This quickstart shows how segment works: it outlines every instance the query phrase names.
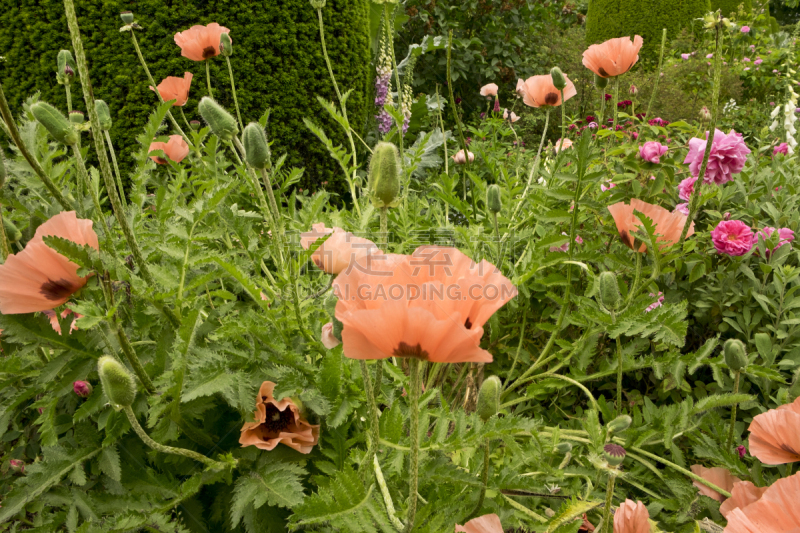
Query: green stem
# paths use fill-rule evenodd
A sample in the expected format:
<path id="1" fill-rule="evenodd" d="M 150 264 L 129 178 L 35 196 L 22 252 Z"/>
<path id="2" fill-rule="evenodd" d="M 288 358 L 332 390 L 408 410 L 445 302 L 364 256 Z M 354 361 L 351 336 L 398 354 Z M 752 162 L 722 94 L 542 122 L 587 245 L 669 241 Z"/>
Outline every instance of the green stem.
<path id="1" fill-rule="evenodd" d="M 420 385 L 419 359 L 411 358 L 409 360 L 410 383 L 409 388 L 409 416 L 410 420 L 409 431 L 410 448 L 409 493 L 406 533 L 410 533 L 414 527 L 417 504 L 419 449 L 419 407 Z"/>
<path id="2" fill-rule="evenodd" d="M 647 109 L 644 120 L 648 120 L 650 117 L 650 112 L 658 90 L 658 87 L 662 71 L 662 66 L 667 34 L 667 30 L 665 27 L 662 32 L 662 39 L 659 59 L 658 68 L 655 79 L 654 84 L 653 90 L 651 96 Z"/>
<path id="3" fill-rule="evenodd" d="M 642 256 L 643 254 L 636 251 L 636 258 L 634 279 L 630 290 L 626 299 L 625 306 L 626 308 L 632 302 L 635 297 L 636 293 L 638 292 L 642 269 L 643 260 Z"/>
<path id="4" fill-rule="evenodd" d="M 463 127 L 461 122 L 455 102 L 451 73 L 452 29 L 448 35 L 447 58 L 447 81 L 449 92 L 449 99 L 454 119 L 456 123 L 458 132 L 460 145 L 465 155 L 465 168 L 469 168 L 469 162 L 468 151 L 463 131 Z M 463 200 L 466 201 L 466 175 L 463 179 Z"/>
<path id="5" fill-rule="evenodd" d="M 613 504 L 613 494 L 616 477 L 616 473 L 609 472 L 606 493 L 604 510 L 603 511 L 603 523 L 602 530 L 598 533 L 613 533 L 613 520 L 611 512 Z"/>
<path id="6" fill-rule="evenodd" d="M 727 491 L 721 488 L 699 476 L 657 455 L 648 452 L 640 448 L 635 447 L 631 447 L 631 451 L 643 455 L 668 466 L 694 480 L 706 486 L 719 493 L 726 498 L 730 498 L 731 494 Z"/>
<path id="7" fill-rule="evenodd" d="M 725 450 L 730 451 L 731 447 L 733 443 L 734 434 L 737 412 L 738 404 L 734 403 L 731 409 L 731 418 L 729 430 L 727 438 L 726 446 Z M 738 394 L 739 390 L 741 371 L 737 371 L 735 375 L 733 394 L 734 395 Z"/>
<path id="8" fill-rule="evenodd" d="M 593 409 L 599 412 L 599 407 L 590 390 L 579 382 L 566 376 L 556 374 L 552 371 L 534 376 L 529 380 L 532 381 L 536 379 L 549 378 L 559 379 L 567 382 L 580 388 L 588 398 Z M 525 401 L 529 401 L 528 397 L 523 396 L 514 400 L 501 404 L 499 409 L 504 409 Z M 514 382 L 506 391 L 506 393 L 516 387 L 518 383 L 522 382 L 525 378 L 521 378 Z"/>
<path id="9" fill-rule="evenodd" d="M 384 253 L 388 253 L 388 244 L 389 240 L 388 235 L 388 207 L 381 207 L 380 210 L 380 237 L 382 245 L 384 248 Z"/>
<path id="10" fill-rule="evenodd" d="M 359 360 L 360 368 L 362 375 L 367 403 L 370 431 L 369 447 L 364 460 L 365 465 L 369 465 L 373 458 L 377 462 L 377 450 L 380 439 L 378 407 L 375 400 L 374 389 L 368 366 L 365 360 Z M 368 469 L 364 468 L 363 472 L 365 477 Z"/>
<path id="11" fill-rule="evenodd" d="M 104 135 L 111 157 L 111 159 L 114 169 L 121 202 L 123 206 L 127 205 L 127 202 L 121 177 L 121 174 L 119 169 L 115 152 L 110 135 L 108 130 L 104 130 Z"/>
<path id="12" fill-rule="evenodd" d="M 103 227 L 107 252 L 113 254 L 115 250 L 111 244 L 111 233 L 106 221 L 95 189 L 92 185 L 83 159 L 78 144 L 73 144 L 72 149 L 77 163 L 78 171 L 81 180 L 84 185 L 89 191 L 98 217 Z"/>
<path id="13" fill-rule="evenodd" d="M 156 393 L 156 389 L 139 359 L 124 330 L 120 324 L 115 322 L 114 325 L 121 348 L 131 366 L 147 392 L 152 395 Z"/>
<path id="14" fill-rule="evenodd" d="M 0 205 L 0 251 L 2 254 L 2 258 L 4 263 L 10 253 L 10 249 L 8 240 L 4 225 L 3 217 L 2 212 L 2 205 Z M 0 164 L 3 164 L 1 160 Z M 0 154 L 0 159 L 2 156 Z"/>
<path id="15" fill-rule="evenodd" d="M 478 515 L 484 503 L 488 482 L 489 472 L 490 454 L 491 450 L 490 445 L 490 439 L 486 439 L 483 446 L 484 450 L 483 465 L 481 476 L 481 487 L 478 501 L 473 511 L 468 518 L 468 520 Z"/>
<path id="16" fill-rule="evenodd" d="M 234 102 L 240 127 L 242 129 L 244 128 L 244 124 L 241 117 L 237 96 L 234 79 L 230 58 L 227 56 L 225 56 L 228 68 Z"/>
<path id="17" fill-rule="evenodd" d="M 188 131 L 192 131 L 192 128 L 190 123 L 185 115 L 185 113 L 183 109 L 183 106 L 178 106 L 178 108 L 180 112 L 185 124 L 186 124 Z"/>
<path id="18" fill-rule="evenodd" d="M 618 113 L 619 91 L 620 79 L 618 75 L 615 79 L 615 83 L 613 103 L 613 116 L 612 133 L 616 134 L 616 128 L 618 120 Z"/>
<path id="19" fill-rule="evenodd" d="M 382 472 L 377 456 L 373 456 L 373 464 L 376 478 L 383 497 L 387 512 L 387 513 L 392 524 L 398 531 L 402 531 L 405 526 L 396 515 L 396 513 L 391 495 Z"/>
<path id="20" fill-rule="evenodd" d="M 509 228 L 514 222 L 523 204 L 533 180 L 536 175 L 538 175 L 538 170 L 541 158 L 541 154 L 547 134 L 549 123 L 549 118 L 552 108 L 548 106 L 546 112 L 546 118 L 544 127 L 537 153 L 530 171 L 526 186 L 520 199 L 520 202 L 517 204 L 509 222 Z"/>
<path id="21" fill-rule="evenodd" d="M 213 99 L 213 94 L 211 85 L 210 68 L 209 61 L 208 58 L 205 62 L 205 66 L 207 83 L 208 93 L 209 97 Z"/>
<path id="22" fill-rule="evenodd" d="M 564 89 L 560 89 L 561 99 L 561 103 L 560 107 L 561 107 L 562 120 L 561 129 L 561 138 L 559 144 L 559 155 L 563 149 L 563 144 L 565 139 L 566 125 L 565 105 L 564 96 Z"/>
<path id="23" fill-rule="evenodd" d="M 621 340 L 621 335 L 617 337 L 616 341 L 618 365 L 617 374 L 617 412 L 618 416 L 623 414 L 622 391 L 623 365 L 623 352 Z"/>
<path id="24" fill-rule="evenodd" d="M 69 114 L 73 109 L 72 110 L 71 92 L 70 88 L 69 83 L 65 83 L 66 98 L 67 104 L 67 114 Z"/>
<path id="25" fill-rule="evenodd" d="M 268 171 L 265 169 L 261 169 L 261 173 L 264 184 L 273 214 L 275 218 L 281 240 L 283 239 L 284 231 L 283 221 L 281 212 L 275 198 L 271 180 Z"/>
<path id="26" fill-rule="evenodd" d="M 497 251 L 496 249 L 497 259 L 497 264 L 498 268 L 502 266 L 501 247 L 501 242 L 500 237 L 497 217 L 497 213 L 492 213 L 493 217 L 493 222 L 495 233 L 496 239 L 496 243 Z"/>

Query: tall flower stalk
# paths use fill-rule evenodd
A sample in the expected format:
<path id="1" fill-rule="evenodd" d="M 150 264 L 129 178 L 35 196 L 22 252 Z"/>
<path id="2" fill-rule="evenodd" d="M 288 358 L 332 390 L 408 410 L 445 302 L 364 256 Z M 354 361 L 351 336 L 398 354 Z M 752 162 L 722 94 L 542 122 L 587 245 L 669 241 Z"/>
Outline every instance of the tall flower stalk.
<path id="1" fill-rule="evenodd" d="M 645 116 L 643 122 L 647 120 L 650 116 L 650 112 L 657 93 L 662 70 L 663 58 L 666 44 L 667 30 L 665 27 L 662 32 L 662 37 L 659 60 L 658 67 L 656 74 L 652 93 L 650 98 Z"/>
<path id="2" fill-rule="evenodd" d="M 414 527 L 417 504 L 419 449 L 419 401 L 421 384 L 420 367 L 420 360 L 415 358 L 409 358 L 409 365 L 410 380 L 409 389 L 409 418 L 410 422 L 409 427 L 410 450 L 409 459 L 409 494 L 406 533 L 410 533 Z"/>

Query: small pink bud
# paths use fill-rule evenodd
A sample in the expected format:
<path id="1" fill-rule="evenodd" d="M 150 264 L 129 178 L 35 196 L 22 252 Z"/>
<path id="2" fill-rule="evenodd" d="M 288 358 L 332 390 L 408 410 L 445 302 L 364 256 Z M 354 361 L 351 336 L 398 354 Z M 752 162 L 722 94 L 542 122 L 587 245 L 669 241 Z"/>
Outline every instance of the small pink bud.
<path id="1" fill-rule="evenodd" d="M 747 448 L 743 445 L 739 445 L 736 449 L 737 452 L 741 460 L 743 458 L 747 455 Z"/>
<path id="2" fill-rule="evenodd" d="M 723 220 L 727 221 L 730 220 L 731 214 L 730 212 L 725 212 L 723 216 Z"/>
<path id="3" fill-rule="evenodd" d="M 21 460 L 15 459 L 11 459 L 10 462 L 11 471 L 13 472 L 17 472 L 21 474 L 24 474 L 25 469 L 25 465 L 23 461 Z"/>
<path id="4" fill-rule="evenodd" d="M 76 395 L 82 398 L 86 398 L 90 396 L 93 390 L 92 386 L 89 382 L 83 381 L 75 381 L 73 384 L 73 389 Z"/>

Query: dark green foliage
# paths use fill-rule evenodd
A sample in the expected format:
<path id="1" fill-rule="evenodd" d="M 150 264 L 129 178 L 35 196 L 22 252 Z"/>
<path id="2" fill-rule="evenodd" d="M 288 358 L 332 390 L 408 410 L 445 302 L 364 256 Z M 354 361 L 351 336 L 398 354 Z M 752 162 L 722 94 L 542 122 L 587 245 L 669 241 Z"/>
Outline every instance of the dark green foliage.
<path id="1" fill-rule="evenodd" d="M 640 35 L 645 41 L 639 57 L 645 61 L 657 63 L 661 44 L 662 29 L 666 27 L 668 40 L 674 37 L 684 28 L 698 29 L 696 19 L 701 17 L 710 10 L 709 0 L 679 0 L 671 2 L 663 2 L 659 0 L 592 0 L 587 14 L 586 27 L 587 44 L 599 43 L 612 38 L 625 36 Z"/>
<path id="2" fill-rule="evenodd" d="M 745 13 L 750 13 L 752 10 L 752 0 L 711 0 L 711 9 L 714 10 L 720 9 L 723 16 L 726 17 L 733 13 L 737 13 L 740 5 L 742 5 Z"/>
<path id="3" fill-rule="evenodd" d="M 172 35 L 193 25 L 217 22 L 230 29 L 235 51 L 231 59 L 244 123 L 259 119 L 267 108 L 273 109 L 268 132 L 275 154 L 288 153 L 287 164 L 307 169 L 301 186 L 341 179 L 329 162 L 327 151 L 302 124 L 302 116 L 314 116 L 337 145 L 345 138 L 317 102 L 316 95 L 335 101 L 335 94 L 322 56 L 316 12 L 306 0 L 255 2 L 183 2 L 146 0 L 132 4 L 116 1 L 85 0 L 76 6 L 91 73 L 94 95 L 108 102 L 114 122 L 110 132 L 125 174 L 132 165 L 137 136 L 157 101 L 138 61 L 128 32 L 120 32 L 120 10 L 131 9 L 143 30 L 137 32 L 141 50 L 157 83 L 168 76 L 182 76 L 186 70 L 194 74 L 189 100 L 184 109 L 189 120 L 201 118 L 195 109 L 200 98 L 208 93 L 204 65 L 182 57 Z M 23 100 L 35 91 L 66 114 L 65 88 L 56 82 L 57 56 L 60 49 L 71 49 L 62 0 L 0 0 L 0 49 L 7 60 L 0 74 L 6 96 L 14 112 L 19 114 Z M 370 78 L 367 9 L 366 0 L 329 0 L 323 11 L 327 45 L 335 75 L 343 89 L 354 89 L 347 103 L 351 125 L 359 132 L 367 121 L 366 96 Z M 235 112 L 225 59 L 217 56 L 210 62 L 214 96 L 229 112 Z M 75 109 L 85 110 L 77 74 L 72 83 L 72 99 Z"/>

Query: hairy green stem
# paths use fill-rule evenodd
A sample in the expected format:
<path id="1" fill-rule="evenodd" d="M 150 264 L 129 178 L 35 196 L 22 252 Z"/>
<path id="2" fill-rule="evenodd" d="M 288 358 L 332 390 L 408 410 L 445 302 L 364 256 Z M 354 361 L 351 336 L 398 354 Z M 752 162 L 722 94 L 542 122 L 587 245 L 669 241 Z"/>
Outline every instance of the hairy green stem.
<path id="1" fill-rule="evenodd" d="M 381 491 L 389 518 L 392 524 L 398 531 L 402 531 L 405 526 L 396 515 L 396 513 L 392 499 L 378 460 L 377 455 L 373 456 L 373 465 L 378 485 Z"/>
<path id="2" fill-rule="evenodd" d="M 100 204 L 98 195 L 91 183 L 90 178 L 80 151 L 79 144 L 73 144 L 72 147 L 77 164 L 79 176 L 84 185 L 88 190 L 93 201 L 95 209 L 102 225 L 105 236 L 106 247 L 109 254 L 114 254 L 115 250 L 111 242 L 111 232 L 108 226 Z"/>
<path id="3" fill-rule="evenodd" d="M 567 382 L 580 388 L 588 398 L 593 409 L 599 412 L 599 407 L 594 397 L 589 389 L 579 382 L 569 377 L 557 374 L 552 371 L 534 376 L 527 380 L 532 381 L 537 379 L 550 378 L 559 379 Z M 531 400 L 528 397 L 524 396 L 500 405 L 500 409 L 507 408 L 522 402 Z M 504 394 L 512 390 L 524 379 L 521 378 L 512 384 L 512 386 L 507 389 Z"/>
<path id="4" fill-rule="evenodd" d="M 616 477 L 616 472 L 609 472 L 606 491 L 605 504 L 603 512 L 602 529 L 597 533 L 613 533 L 613 520 L 611 512 L 613 505 L 613 494 Z"/>
<path id="5" fill-rule="evenodd" d="M 232 68 L 230 57 L 226 56 L 226 60 L 228 68 L 231 85 L 234 102 L 240 127 L 242 129 L 244 128 L 244 124 L 241 117 L 237 96 Z"/>
<path id="6" fill-rule="evenodd" d="M 648 120 L 650 117 L 650 112 L 657 93 L 662 70 L 663 58 L 666 44 L 667 30 L 665 27 L 662 31 L 662 37 L 659 60 L 658 67 L 655 77 L 654 85 L 650 100 L 647 109 L 644 120 Z"/>
<path id="7" fill-rule="evenodd" d="M 731 409 L 731 418 L 730 425 L 727 438 L 725 450 L 729 452 L 733 442 L 734 434 L 737 412 L 738 404 L 734 403 Z M 739 390 L 741 371 L 736 371 L 735 376 L 734 382 L 733 395 L 738 394 Z"/>
<path id="8" fill-rule="evenodd" d="M 560 89 L 561 101 L 561 130 L 561 138 L 559 142 L 558 150 L 560 154 L 563 149 L 563 144 L 565 139 L 566 133 L 566 117 L 565 110 L 564 89 Z"/>
<path id="9" fill-rule="evenodd" d="M 410 449 L 409 492 L 406 533 L 410 533 L 414 527 L 417 504 L 419 453 L 419 408 L 420 386 L 420 373 L 419 371 L 420 363 L 419 359 L 409 357 L 410 386 L 409 384 L 409 417 L 410 421 L 409 430 Z"/>
<path id="10" fill-rule="evenodd" d="M 211 85 L 210 66 L 209 61 L 207 58 L 205 61 L 206 78 L 207 82 L 208 93 L 209 97 L 213 99 L 213 94 Z"/>
<path id="11" fill-rule="evenodd" d="M 478 515 L 483 505 L 485 498 L 488 482 L 491 446 L 490 448 L 491 440 L 487 438 L 484 443 L 483 447 L 484 449 L 484 453 L 481 477 L 481 486 L 478 501 L 473 511 L 467 519 L 470 519 Z"/>
<path id="12" fill-rule="evenodd" d="M 623 352 L 621 340 L 621 335 L 617 337 L 616 342 L 618 366 L 617 371 L 617 416 L 623 414 L 622 391 L 623 365 Z"/>
<path id="13" fill-rule="evenodd" d="M 367 408 L 369 412 L 369 447 L 364 460 L 367 466 L 373 457 L 377 463 L 377 450 L 380 439 L 379 416 L 374 394 L 374 388 L 367 364 L 365 360 L 359 360 L 360 368 L 362 375 L 367 403 Z M 365 467 L 363 471 L 365 477 L 368 470 Z"/>
<path id="14" fill-rule="evenodd" d="M 127 202 L 121 177 L 121 174 L 119 169 L 115 152 L 110 135 L 108 130 L 104 130 L 104 136 L 107 144 L 114 170 L 120 197 L 123 206 L 127 205 Z"/>
<path id="15" fill-rule="evenodd" d="M 530 171 L 526 186 L 520 199 L 520 200 L 510 218 L 508 226 L 512 226 L 523 204 L 533 180 L 533 178 L 537 175 L 541 159 L 541 153 L 545 142 L 549 124 L 550 113 L 552 108 L 548 106 L 546 112 L 546 118 L 545 123 L 537 153 Z M 504 238 L 508 235 L 509 234 L 505 234 Z"/>
<path id="16" fill-rule="evenodd" d="M 379 212 L 380 216 L 380 235 L 381 243 L 384 248 L 384 252 L 388 254 L 388 244 L 389 240 L 388 235 L 388 207 L 381 207 Z"/>
<path id="17" fill-rule="evenodd" d="M 618 120 L 618 111 L 619 93 L 620 79 L 618 75 L 615 79 L 614 95 L 613 102 L 613 114 L 612 133 L 616 134 L 616 128 Z"/>
<path id="18" fill-rule="evenodd" d="M 72 110 L 71 92 L 70 88 L 69 83 L 64 83 L 66 93 L 67 109 L 67 114 L 69 114 L 73 109 Z"/>
<path id="19" fill-rule="evenodd" d="M 9 243 L 5 229 L 2 212 L 2 205 L 0 205 L 0 251 L 2 254 L 2 258 L 4 263 L 10 252 Z M 1 160 L 0 164 L 2 164 Z"/>
<path id="20" fill-rule="evenodd" d="M 151 395 L 156 393 L 156 389 L 139 359 L 124 330 L 120 324 L 115 321 L 114 325 L 121 348 L 131 366 L 147 392 Z"/>

